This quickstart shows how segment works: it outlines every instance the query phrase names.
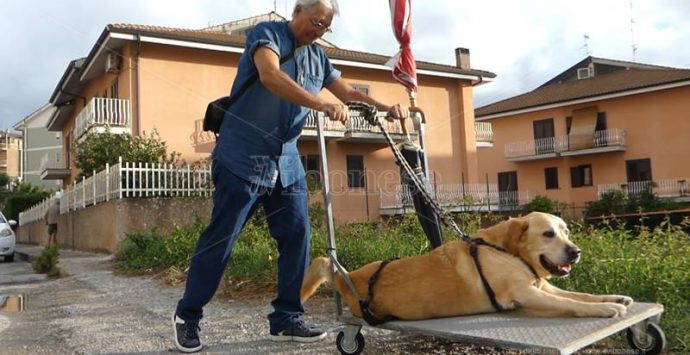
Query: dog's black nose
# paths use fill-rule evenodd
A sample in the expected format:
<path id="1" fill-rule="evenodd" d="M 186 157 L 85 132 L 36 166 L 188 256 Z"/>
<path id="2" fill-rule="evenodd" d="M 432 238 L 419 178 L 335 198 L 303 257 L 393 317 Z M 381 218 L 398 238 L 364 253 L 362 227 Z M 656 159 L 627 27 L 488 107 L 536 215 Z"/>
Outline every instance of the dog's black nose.
<path id="1" fill-rule="evenodd" d="M 576 260 L 580 257 L 581 253 L 581 251 L 579 248 L 570 246 L 571 247 L 568 247 L 566 252 L 570 260 Z"/>

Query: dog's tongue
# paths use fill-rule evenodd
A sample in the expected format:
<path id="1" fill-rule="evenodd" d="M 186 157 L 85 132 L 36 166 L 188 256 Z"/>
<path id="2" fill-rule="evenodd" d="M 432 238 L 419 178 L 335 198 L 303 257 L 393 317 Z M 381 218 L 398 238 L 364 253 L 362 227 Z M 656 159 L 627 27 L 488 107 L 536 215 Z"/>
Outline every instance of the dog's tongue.
<path id="1" fill-rule="evenodd" d="M 558 267 L 559 271 L 563 272 L 564 273 L 569 273 L 571 270 L 571 265 L 569 264 L 565 265 L 563 265 Z"/>

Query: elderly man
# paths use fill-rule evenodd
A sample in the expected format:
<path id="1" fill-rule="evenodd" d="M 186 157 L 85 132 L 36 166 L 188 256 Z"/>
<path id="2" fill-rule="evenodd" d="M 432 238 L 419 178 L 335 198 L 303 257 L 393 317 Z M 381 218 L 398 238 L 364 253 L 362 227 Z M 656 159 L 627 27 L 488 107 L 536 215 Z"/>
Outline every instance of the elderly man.
<path id="1" fill-rule="evenodd" d="M 212 175 L 215 186 L 211 222 L 200 236 L 190 267 L 185 292 L 172 318 L 177 348 L 184 352 L 195 352 L 202 348 L 198 333 L 203 308 L 214 295 L 239 232 L 260 203 L 264 207 L 271 236 L 275 239 L 280 256 L 278 262 L 277 296 L 272 302 L 273 312 L 268 315 L 271 340 L 309 342 L 320 341 L 327 333 L 309 326 L 301 319 L 304 310 L 300 300 L 300 290 L 305 270 L 309 263 L 310 236 L 305 175 L 297 149 L 297 141 L 310 109 L 326 112 L 330 119 L 344 122 L 349 118 L 345 104 L 326 101 L 317 94 L 325 87 L 342 102 L 356 100 L 374 104 L 380 111 L 389 111 L 389 119 L 400 119 L 408 114 L 407 109 L 399 104 L 388 106 L 355 90 L 340 78 L 340 72 L 334 68 L 321 47 L 313 43 L 330 30 L 331 21 L 338 12 L 337 0 L 297 0 L 290 22 L 266 22 L 258 24 L 248 35 L 231 93 L 238 98 L 225 115 L 213 155 Z"/>

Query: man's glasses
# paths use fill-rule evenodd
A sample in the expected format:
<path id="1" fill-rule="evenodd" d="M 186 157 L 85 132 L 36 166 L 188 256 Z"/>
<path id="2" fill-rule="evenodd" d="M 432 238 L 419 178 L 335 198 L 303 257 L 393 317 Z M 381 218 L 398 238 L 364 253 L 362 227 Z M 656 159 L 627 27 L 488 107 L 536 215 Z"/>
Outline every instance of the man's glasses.
<path id="1" fill-rule="evenodd" d="M 312 25 L 317 31 L 321 31 L 325 33 L 329 33 L 333 31 L 331 29 L 330 27 L 326 27 L 321 21 L 318 21 L 314 19 L 310 19 Z"/>

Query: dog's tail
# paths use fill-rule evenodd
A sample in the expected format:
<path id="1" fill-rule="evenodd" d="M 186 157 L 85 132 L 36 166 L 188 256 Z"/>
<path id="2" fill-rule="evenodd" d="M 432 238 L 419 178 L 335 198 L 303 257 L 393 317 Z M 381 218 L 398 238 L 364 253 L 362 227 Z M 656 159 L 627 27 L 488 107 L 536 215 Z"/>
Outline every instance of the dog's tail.
<path id="1" fill-rule="evenodd" d="M 303 303 L 313 295 L 320 285 L 326 282 L 332 283 L 332 264 L 329 258 L 325 257 L 319 257 L 314 259 L 307 271 L 304 278 L 301 290 L 301 300 Z"/>

